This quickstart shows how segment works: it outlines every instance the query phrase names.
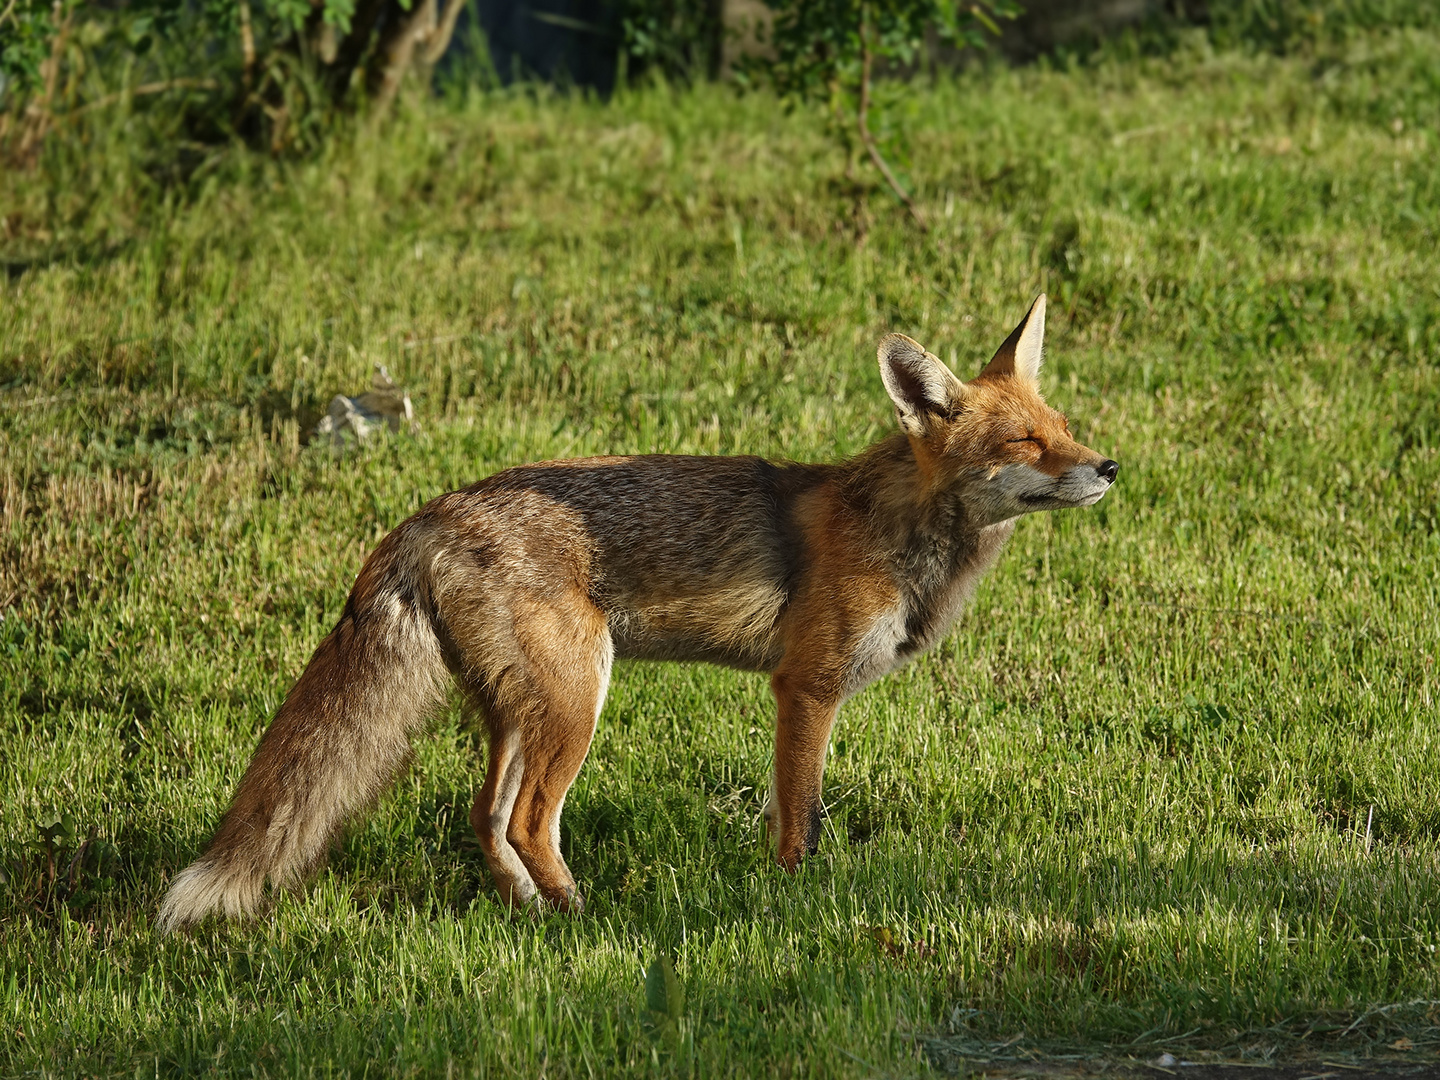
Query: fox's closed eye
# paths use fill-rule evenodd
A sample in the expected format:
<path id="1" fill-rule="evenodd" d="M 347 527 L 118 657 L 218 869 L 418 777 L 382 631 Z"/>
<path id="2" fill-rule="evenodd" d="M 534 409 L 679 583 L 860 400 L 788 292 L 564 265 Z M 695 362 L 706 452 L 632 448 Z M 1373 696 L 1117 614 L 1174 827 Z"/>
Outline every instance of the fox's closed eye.
<path id="1" fill-rule="evenodd" d="M 1029 442 L 1039 445 L 1039 439 L 1032 435 L 1014 438 L 1008 440 L 1009 443 L 1022 443 Z"/>

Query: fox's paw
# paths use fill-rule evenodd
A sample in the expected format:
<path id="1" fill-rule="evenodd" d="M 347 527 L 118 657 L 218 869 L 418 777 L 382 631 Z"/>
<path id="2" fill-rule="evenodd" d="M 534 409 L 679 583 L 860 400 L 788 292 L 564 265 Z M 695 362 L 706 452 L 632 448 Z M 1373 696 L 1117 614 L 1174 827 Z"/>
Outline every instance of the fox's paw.
<path id="1" fill-rule="evenodd" d="M 775 843 L 775 854 L 777 862 L 788 871 L 795 872 L 805 858 L 817 852 L 822 831 L 822 810 L 818 802 L 801 813 L 783 817 L 772 828 L 771 836 Z"/>
<path id="2" fill-rule="evenodd" d="M 536 898 L 546 912 L 551 911 L 574 915 L 583 913 L 585 906 L 583 898 L 576 887 L 572 885 L 561 888 L 545 889 Z"/>

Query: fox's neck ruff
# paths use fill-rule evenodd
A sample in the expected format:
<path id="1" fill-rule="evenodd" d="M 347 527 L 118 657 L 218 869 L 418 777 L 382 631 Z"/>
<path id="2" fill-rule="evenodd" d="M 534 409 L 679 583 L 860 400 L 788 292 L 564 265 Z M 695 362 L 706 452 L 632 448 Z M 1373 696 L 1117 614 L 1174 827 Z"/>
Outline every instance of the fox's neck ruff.
<path id="1" fill-rule="evenodd" d="M 967 507 L 962 491 L 952 484 L 924 475 L 909 439 L 901 432 L 877 443 L 840 467 L 848 474 L 842 484 L 845 504 L 862 516 L 893 562 L 909 575 L 919 571 L 923 580 L 939 582 L 961 572 L 969 558 L 986 545 L 981 541 L 988 524 Z"/>

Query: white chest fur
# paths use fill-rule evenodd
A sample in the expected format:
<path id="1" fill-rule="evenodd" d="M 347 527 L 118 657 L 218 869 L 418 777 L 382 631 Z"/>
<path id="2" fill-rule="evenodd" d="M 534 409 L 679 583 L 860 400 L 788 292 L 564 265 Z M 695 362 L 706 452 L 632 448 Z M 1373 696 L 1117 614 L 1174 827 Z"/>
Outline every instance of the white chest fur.
<path id="1" fill-rule="evenodd" d="M 848 697 L 932 646 L 945 635 L 970 601 L 980 581 L 996 560 L 1003 545 L 1013 532 L 1015 520 L 1010 519 L 980 530 L 968 554 L 946 572 L 917 587 L 911 582 L 896 580 L 901 592 L 899 603 L 877 616 L 862 637 L 855 650 L 845 688 Z"/>

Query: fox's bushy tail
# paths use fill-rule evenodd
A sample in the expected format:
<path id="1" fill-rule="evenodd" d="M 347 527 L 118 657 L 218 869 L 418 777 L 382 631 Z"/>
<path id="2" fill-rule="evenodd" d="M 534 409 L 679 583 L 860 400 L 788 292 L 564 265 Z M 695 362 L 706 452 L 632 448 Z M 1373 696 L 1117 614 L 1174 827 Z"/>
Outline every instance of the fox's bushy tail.
<path id="1" fill-rule="evenodd" d="M 163 933 L 175 930 L 217 913 L 230 917 L 253 913 L 262 897 L 266 879 L 281 887 L 298 883 L 320 860 L 345 822 L 381 795 L 409 753 L 411 736 L 443 700 L 447 673 L 438 636 L 431 621 L 419 554 L 405 539 L 403 528 L 385 539 L 361 570 L 338 626 L 321 643 L 263 737 L 230 806 L 205 853 L 175 877 L 161 905 L 157 924 Z"/>

